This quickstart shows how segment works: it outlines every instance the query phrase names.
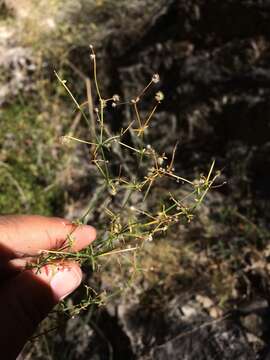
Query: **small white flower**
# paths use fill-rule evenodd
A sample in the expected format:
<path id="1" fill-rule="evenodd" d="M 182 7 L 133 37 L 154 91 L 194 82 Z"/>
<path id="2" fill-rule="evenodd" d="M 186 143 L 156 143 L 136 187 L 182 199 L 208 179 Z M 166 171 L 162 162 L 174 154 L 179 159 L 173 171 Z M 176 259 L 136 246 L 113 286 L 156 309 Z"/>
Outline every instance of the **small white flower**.
<path id="1" fill-rule="evenodd" d="M 155 96 L 155 99 L 159 102 L 163 101 L 164 99 L 164 94 L 160 91 L 158 91 Z"/>
<path id="2" fill-rule="evenodd" d="M 138 103 L 140 100 L 140 98 L 138 97 L 136 98 L 131 100 L 131 103 L 134 104 Z"/>
<path id="3" fill-rule="evenodd" d="M 153 236 L 150 234 L 147 239 L 147 241 L 151 242 L 152 240 L 153 242 Z"/>
<path id="4" fill-rule="evenodd" d="M 158 164 L 161 165 L 164 163 L 164 159 L 161 157 L 159 157 L 158 160 Z"/>
<path id="5" fill-rule="evenodd" d="M 152 78 L 152 82 L 154 83 L 158 83 L 160 81 L 160 77 L 159 74 L 155 73 L 157 74 L 153 74 Z"/>
<path id="6" fill-rule="evenodd" d="M 71 142 L 71 138 L 70 140 L 69 136 L 65 135 L 66 136 L 61 136 L 59 139 L 60 143 L 63 145 L 67 145 Z"/>
<path id="7" fill-rule="evenodd" d="M 112 98 L 114 102 L 119 102 L 120 100 L 120 96 L 118 94 L 114 94 Z"/>

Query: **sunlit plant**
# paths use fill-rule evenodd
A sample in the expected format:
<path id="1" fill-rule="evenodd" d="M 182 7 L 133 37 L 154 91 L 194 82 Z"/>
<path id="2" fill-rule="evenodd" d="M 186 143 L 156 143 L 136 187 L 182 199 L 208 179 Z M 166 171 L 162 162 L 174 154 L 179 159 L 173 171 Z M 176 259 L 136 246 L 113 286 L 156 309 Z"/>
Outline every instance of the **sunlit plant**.
<path id="1" fill-rule="evenodd" d="M 164 99 L 164 94 L 160 91 L 154 91 L 153 98 L 153 104 L 146 116 L 141 115 L 140 106 L 144 95 L 154 89 L 160 78 L 158 74 L 154 74 L 145 87 L 131 98 L 121 102 L 119 95 L 115 94 L 108 98 L 103 97 L 98 79 L 97 68 L 97 58 L 92 44 L 90 50 L 90 58 L 92 65 L 93 79 L 97 101 L 96 106 L 92 93 L 90 79 L 86 80 L 87 100 L 81 105 L 71 91 L 67 81 L 63 79 L 56 73 L 57 78 L 66 91 L 84 120 L 88 130 L 84 138 L 77 137 L 73 134 L 64 134 L 61 139 L 62 144 L 68 144 L 72 142 L 83 144 L 89 149 L 89 162 L 95 166 L 96 172 L 95 176 L 100 179 L 98 197 L 91 201 L 86 211 L 74 223 L 74 230 L 79 226 L 88 222 L 94 211 L 98 213 L 99 221 L 102 225 L 98 233 L 98 238 L 92 245 L 80 252 L 76 253 L 69 251 L 74 239 L 71 232 L 63 246 L 59 249 L 43 251 L 33 266 L 38 269 L 46 264 L 61 260 L 73 260 L 90 267 L 92 271 L 100 270 L 104 258 L 117 256 L 119 261 L 129 252 L 135 257 L 137 252 L 142 250 L 146 242 L 153 241 L 166 232 L 168 228 L 182 221 L 190 222 L 201 203 L 219 175 L 214 169 L 214 161 L 206 176 L 202 175 L 198 179 L 189 180 L 176 173 L 174 164 L 178 145 L 175 145 L 171 154 L 166 154 L 160 149 L 155 149 L 148 141 L 151 126 L 158 108 Z M 121 106 L 130 106 L 133 111 L 134 119 L 117 133 L 112 133 L 110 125 L 106 119 L 107 111 L 110 107 L 114 110 Z M 86 308 L 90 304 L 102 302 L 103 296 L 95 290 L 86 285 L 86 298 L 78 305 L 73 308 L 73 315 Z M 184 197 L 179 198 L 179 188 L 184 185 L 188 187 L 188 191 Z M 159 186 L 163 186 L 162 196 L 157 196 L 155 189 Z M 68 310 L 64 304 L 64 310 Z"/>

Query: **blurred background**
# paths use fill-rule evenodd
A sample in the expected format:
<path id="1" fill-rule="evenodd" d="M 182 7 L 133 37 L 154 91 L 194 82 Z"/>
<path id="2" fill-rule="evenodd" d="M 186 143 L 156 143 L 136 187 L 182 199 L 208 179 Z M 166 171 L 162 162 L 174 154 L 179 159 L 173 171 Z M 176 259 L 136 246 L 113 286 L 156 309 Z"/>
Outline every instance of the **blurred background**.
<path id="1" fill-rule="evenodd" d="M 175 161 L 176 173 L 192 179 L 202 172 L 207 173 L 214 158 L 224 186 L 212 189 L 194 220 L 188 225 L 180 225 L 147 246 L 140 258 L 142 270 L 124 295 L 111 298 L 104 306 L 93 306 L 76 317 L 63 320 L 56 330 L 28 344 L 22 359 L 132 360 L 217 359 L 270 359 L 269 261 L 270 257 L 269 231 L 270 159 L 270 0 L 0 0 L 0 208 L 2 214 L 27 213 L 62 216 L 73 219 L 79 216 L 97 189 L 97 182 L 93 176 L 87 148 L 80 146 L 65 148 L 59 141 L 60 137 L 71 132 L 85 139 L 85 127 L 54 75 L 54 69 L 65 79 L 81 102 L 86 101 L 85 79 L 90 76 L 89 44 L 94 44 L 97 55 L 99 80 L 104 94 L 110 96 L 115 93 L 127 100 L 145 86 L 154 73 L 161 75 L 158 87 L 165 95 L 165 100 L 159 108 L 152 126 L 152 142 L 170 154 L 175 143 L 179 143 Z M 88 275 L 100 290 L 114 279 L 125 282 L 124 278 L 118 276 L 117 267 L 108 267 L 103 272 Z M 124 107 L 116 112 L 108 112 L 107 117 L 112 132 L 118 132 L 126 122 L 132 121 L 132 114 Z M 147 97 L 141 107 L 150 108 Z"/>

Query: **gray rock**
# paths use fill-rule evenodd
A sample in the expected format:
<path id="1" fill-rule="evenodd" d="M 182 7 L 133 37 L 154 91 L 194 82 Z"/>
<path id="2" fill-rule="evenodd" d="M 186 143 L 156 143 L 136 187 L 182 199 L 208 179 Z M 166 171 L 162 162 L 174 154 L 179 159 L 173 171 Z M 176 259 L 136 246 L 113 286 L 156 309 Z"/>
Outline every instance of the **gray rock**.
<path id="1" fill-rule="evenodd" d="M 224 322 L 202 327 L 197 330 L 192 330 L 189 332 L 180 334 L 176 337 L 170 340 L 165 343 L 154 348 L 151 353 L 152 359 L 157 360 L 221 360 L 229 360 L 233 359 L 238 360 L 256 360 L 256 355 L 251 349 L 241 329 L 234 324 L 227 324 Z"/>

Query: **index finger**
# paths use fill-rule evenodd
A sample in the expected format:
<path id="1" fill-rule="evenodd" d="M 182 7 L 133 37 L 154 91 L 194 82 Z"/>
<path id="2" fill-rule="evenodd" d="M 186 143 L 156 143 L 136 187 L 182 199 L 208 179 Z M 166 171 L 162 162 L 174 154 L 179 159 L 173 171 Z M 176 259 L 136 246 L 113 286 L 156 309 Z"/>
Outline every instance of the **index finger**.
<path id="1" fill-rule="evenodd" d="M 0 217 L 0 259 L 10 259 L 20 257 L 37 255 L 40 251 L 45 250 L 60 249 L 65 246 L 69 245 L 69 234 L 71 239 L 70 244 L 69 251 L 77 251 L 89 245 L 96 238 L 96 231 L 92 226 L 86 225 L 75 225 L 64 219 L 53 217 L 47 217 L 35 215 L 26 215 L 14 216 L 4 216 Z"/>

